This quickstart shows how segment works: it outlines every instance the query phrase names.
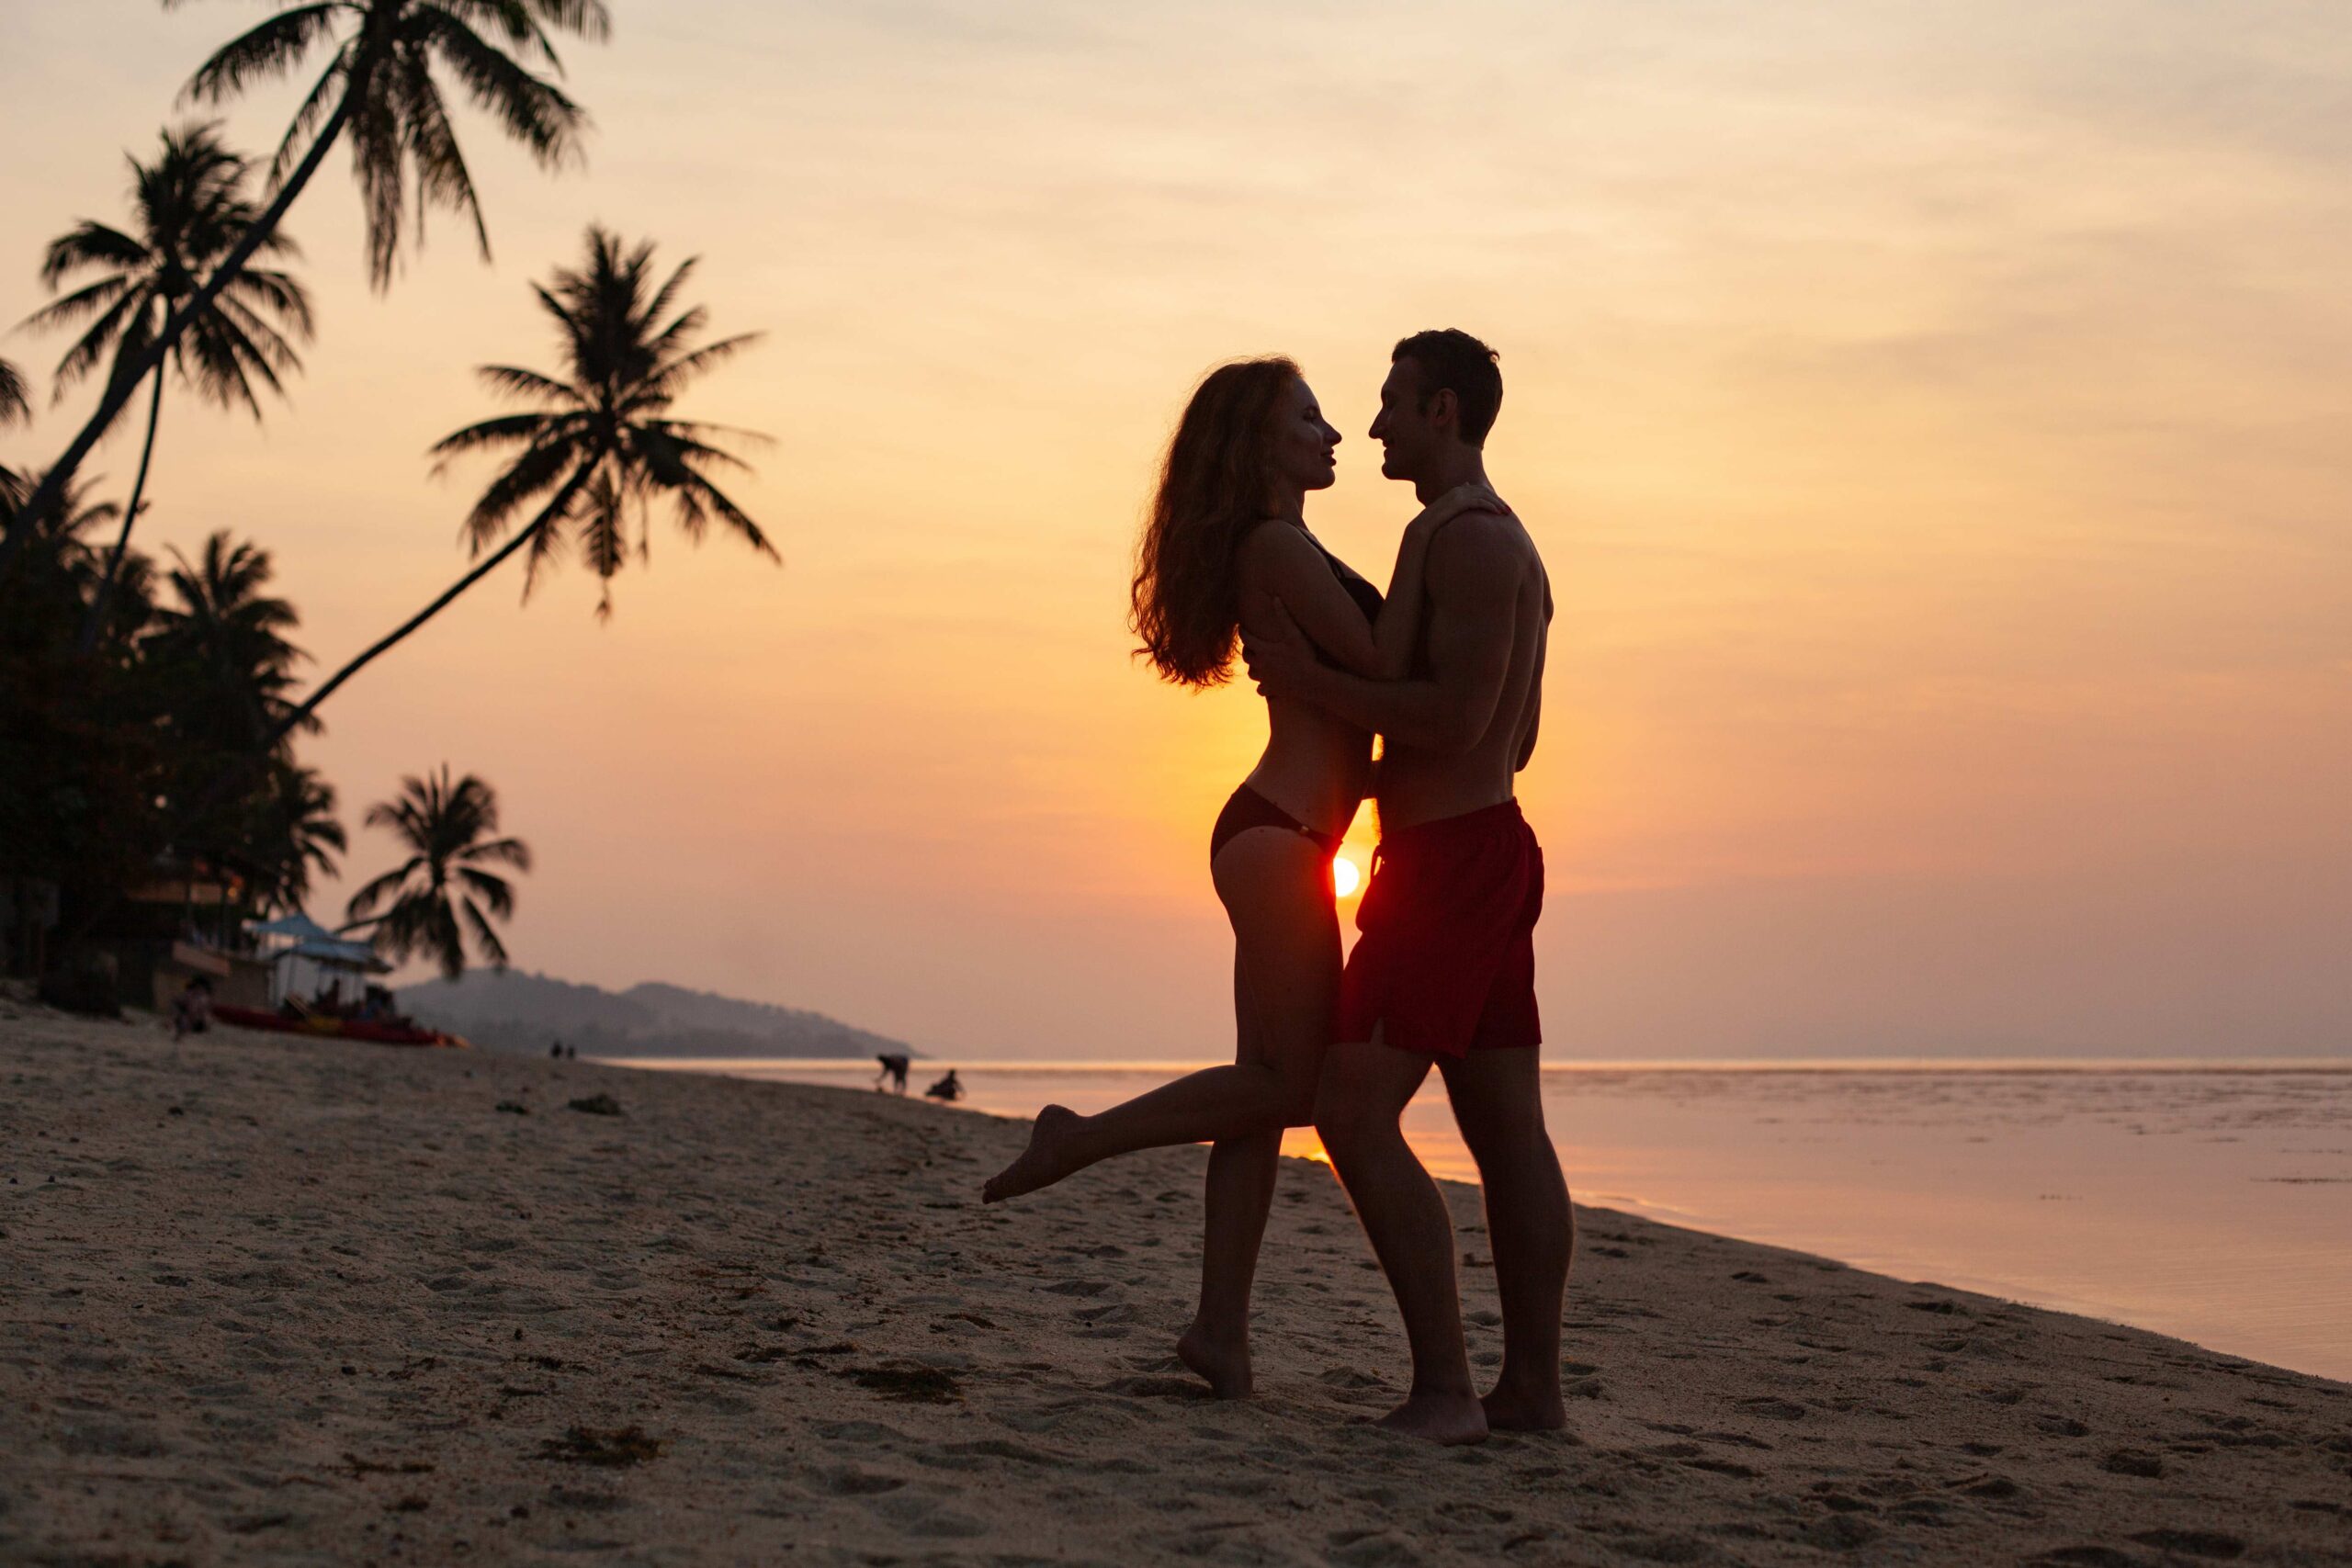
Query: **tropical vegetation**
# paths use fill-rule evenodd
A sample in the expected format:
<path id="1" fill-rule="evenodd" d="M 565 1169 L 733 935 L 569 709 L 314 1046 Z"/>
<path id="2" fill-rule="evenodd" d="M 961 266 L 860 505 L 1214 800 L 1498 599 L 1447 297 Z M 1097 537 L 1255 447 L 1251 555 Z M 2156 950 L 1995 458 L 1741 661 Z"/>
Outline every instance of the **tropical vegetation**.
<path id="1" fill-rule="evenodd" d="M 281 375 L 300 367 L 295 342 L 308 342 L 314 328 L 308 295 L 300 281 L 282 271 L 248 265 L 200 308 L 188 302 L 201 279 L 254 228 L 260 209 L 247 193 L 251 165 L 223 142 L 217 124 L 164 130 L 160 153 L 151 164 L 130 157 L 132 220 L 128 231 L 86 219 L 51 243 L 40 273 L 53 292 L 70 280 L 81 285 L 28 318 L 33 329 L 84 327 L 53 372 L 58 398 L 103 365 L 117 382 L 141 363 L 178 311 L 181 333 L 153 366 L 144 441 L 120 526 L 78 638 L 85 652 L 96 642 L 131 533 L 142 508 L 169 370 L 209 402 L 263 414 L 254 386 L 282 393 Z M 272 232 L 257 243 L 255 256 L 293 257 L 300 251 L 289 236 Z"/>
<path id="2" fill-rule="evenodd" d="M 271 0 L 273 14 L 221 47 L 191 76 L 183 96 L 198 104 L 228 105 L 257 85 L 290 76 L 325 57 L 269 168 L 274 197 L 175 315 L 107 387 L 97 407 L 21 510 L 43 513 L 177 339 L 266 245 L 335 145 L 348 138 L 366 218 L 369 278 L 379 292 L 389 288 L 403 252 L 412 210 L 418 226 L 432 207 L 455 211 L 469 221 L 486 260 L 490 251 L 487 225 L 444 84 L 453 85 L 545 168 L 579 162 L 588 117 L 559 86 L 563 69 L 553 40 L 560 33 L 601 42 L 610 32 L 605 0 Z M 6 570 L 20 544 L 14 532 L 0 541 L 0 570 Z M 174 9 L 189 0 L 162 0 Z"/>
<path id="3" fill-rule="evenodd" d="M 128 219 L 79 220 L 47 245 L 39 271 L 52 297 L 25 325 L 69 333 L 49 401 L 94 382 L 97 406 L 50 469 L 0 468 L 0 972 L 195 935 L 236 946 L 250 917 L 299 911 L 350 855 L 334 786 L 303 758 L 325 699 L 514 555 L 524 555 L 523 598 L 562 559 L 575 556 L 599 579 L 598 616 L 611 615 L 614 583 L 661 516 L 695 543 L 716 529 L 774 561 L 775 547 L 728 488 L 755 434 L 688 418 L 677 406 L 689 389 L 756 341 L 756 333 L 713 338 L 707 310 L 687 298 L 697 262 L 662 268 L 654 244 L 591 227 L 582 257 L 532 290 L 556 341 L 548 369 L 487 365 L 478 374 L 508 408 L 459 428 L 430 449 L 435 474 L 480 455 L 498 464 L 462 520 L 470 562 L 449 587 L 327 677 L 309 685 L 297 606 L 279 591 L 274 551 L 234 529 L 177 521 L 182 540 L 209 526 L 199 548 L 155 550 L 149 483 L 168 390 L 259 419 L 268 398 L 284 397 L 316 333 L 307 288 L 284 265 L 300 254 L 283 222 L 334 147 L 349 147 L 364 205 L 369 284 L 386 291 L 435 208 L 458 213 L 489 255 L 483 204 L 455 128 L 463 99 L 547 168 L 578 162 L 588 117 L 563 91 L 557 40 L 607 36 L 605 0 L 268 0 L 269 15 L 220 48 L 189 79 L 184 98 L 216 107 L 300 72 L 309 86 L 266 166 L 234 149 L 214 121 L 172 126 L 148 157 L 131 157 Z M 350 899 L 349 918 L 390 959 L 430 962 L 452 976 L 471 960 L 501 965 L 526 846 L 499 832 L 499 800 L 487 782 L 441 767 L 365 815 L 397 838 L 404 858 Z M 145 431 L 126 493 L 82 465 L 142 392 Z M 20 366 L 0 359 L 0 431 L 29 423 L 38 402 Z M 27 952 L 28 910 L 46 907 L 46 951 Z"/>
<path id="4" fill-rule="evenodd" d="M 481 959 L 503 970 L 509 955 L 492 922 L 511 919 L 515 903 L 512 883 L 492 867 L 528 872 L 531 853 L 522 840 L 499 835 L 499 806 L 492 787 L 470 773 L 454 781 L 446 763 L 435 774 L 404 777 L 399 796 L 369 807 L 365 822 L 391 830 L 408 854 L 401 864 L 365 885 L 350 900 L 346 917 L 356 925 L 372 925 L 377 949 L 394 959 L 424 957 L 436 964 L 446 978 L 455 978 L 465 970 L 469 942 Z"/>

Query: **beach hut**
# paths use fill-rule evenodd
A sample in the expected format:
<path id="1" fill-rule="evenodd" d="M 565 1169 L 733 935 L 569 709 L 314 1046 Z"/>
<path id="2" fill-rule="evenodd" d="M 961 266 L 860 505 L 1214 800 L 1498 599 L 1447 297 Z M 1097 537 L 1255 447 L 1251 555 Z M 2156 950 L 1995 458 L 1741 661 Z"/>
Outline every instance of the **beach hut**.
<path id="1" fill-rule="evenodd" d="M 303 996 L 327 987 L 339 998 L 347 976 L 389 974 L 393 967 L 377 953 L 370 943 L 340 938 L 303 912 L 299 911 L 272 920 L 248 923 L 247 931 L 265 942 L 265 956 L 276 968 L 275 1002 L 289 995 Z"/>

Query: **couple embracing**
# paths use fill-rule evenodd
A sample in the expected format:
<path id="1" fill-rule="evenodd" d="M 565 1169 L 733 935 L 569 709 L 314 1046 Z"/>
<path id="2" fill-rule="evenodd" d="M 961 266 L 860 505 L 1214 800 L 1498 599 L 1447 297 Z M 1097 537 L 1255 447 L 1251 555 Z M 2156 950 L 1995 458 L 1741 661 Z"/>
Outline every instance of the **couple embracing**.
<path id="1" fill-rule="evenodd" d="M 1411 1348 L 1411 1392 L 1382 1425 L 1444 1443 L 1562 1424 L 1559 1336 L 1573 1233 L 1568 1194 L 1542 1117 L 1531 935 L 1542 904 L 1544 860 L 1513 795 L 1536 740 L 1551 600 L 1543 562 L 1526 531 L 1488 485 L 1480 451 L 1502 400 L 1496 355 L 1467 333 L 1423 332 L 1396 344 L 1370 435 L 1383 446 L 1383 475 L 1412 484 L 1424 507 L 1405 529 L 1386 595 L 1334 557 L 1305 526 L 1305 497 L 1333 483 L 1339 440 L 1295 364 L 1275 357 L 1221 366 L 1199 385 L 1172 437 L 1139 551 L 1133 616 L 1147 655 L 1166 680 L 1200 688 L 1226 679 L 1237 640 L 1269 709 L 1269 744 L 1211 830 L 1211 874 L 1235 932 L 1236 1062 L 1199 1071 L 1091 1117 L 1047 1105 L 1023 1156 L 986 1185 L 989 1202 L 1037 1190 L 1105 1157 L 1144 1148 L 1211 1141 L 1200 1307 L 1177 1352 L 1222 1397 L 1251 1391 L 1248 1303 L 1286 1126 L 1314 1124 L 1396 1295 Z M 1442 1194 L 1405 1142 L 1399 1118 L 1433 1066 L 1441 1074 L 1484 1187 L 1506 1342 L 1498 1383 L 1481 1398 L 1471 1379 L 1457 1294 L 1453 1227 Z M 1382 839 L 1344 965 L 1329 863 L 1365 794 L 1375 795 Z"/>

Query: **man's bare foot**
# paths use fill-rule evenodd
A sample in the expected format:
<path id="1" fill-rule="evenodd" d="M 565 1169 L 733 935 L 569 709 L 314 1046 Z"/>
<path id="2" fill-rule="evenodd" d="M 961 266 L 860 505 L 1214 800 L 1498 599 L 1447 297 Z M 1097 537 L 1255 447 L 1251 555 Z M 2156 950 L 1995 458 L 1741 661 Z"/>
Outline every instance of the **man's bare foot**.
<path id="1" fill-rule="evenodd" d="M 1489 1427 L 1481 1403 L 1474 1396 L 1415 1394 L 1374 1424 L 1383 1428 L 1452 1447 L 1483 1442 L 1488 1437 Z"/>
<path id="2" fill-rule="evenodd" d="M 983 1185 L 983 1203 L 990 1203 L 1020 1196 L 1055 1183 L 1072 1172 L 1066 1156 L 1067 1144 L 1081 1118 L 1065 1107 L 1049 1103 L 1037 1113 L 1028 1146 L 1019 1157 Z"/>
<path id="3" fill-rule="evenodd" d="M 1566 1426 L 1566 1408 L 1556 1387 L 1546 1393 L 1524 1391 L 1499 1384 L 1480 1401 L 1489 1429 L 1497 1431 L 1539 1431 L 1562 1429 Z"/>
<path id="4" fill-rule="evenodd" d="M 1212 1336 L 1196 1320 L 1177 1341 L 1176 1353 L 1184 1365 L 1206 1382 L 1216 1398 L 1231 1400 L 1248 1398 L 1254 1388 L 1251 1360 L 1246 1335 L 1237 1340 Z"/>

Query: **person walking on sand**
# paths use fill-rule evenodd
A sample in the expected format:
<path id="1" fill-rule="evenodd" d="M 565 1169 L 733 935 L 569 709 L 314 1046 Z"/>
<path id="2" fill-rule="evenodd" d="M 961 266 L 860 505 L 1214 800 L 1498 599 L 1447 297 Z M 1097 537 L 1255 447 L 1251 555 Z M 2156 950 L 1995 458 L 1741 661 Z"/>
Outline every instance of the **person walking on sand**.
<path id="1" fill-rule="evenodd" d="M 1222 1397 L 1244 1397 L 1252 1387 L 1247 1307 L 1277 1171 L 1282 1129 L 1308 1121 L 1332 1024 L 1341 961 L 1330 861 L 1369 784 L 1371 736 L 1365 727 L 1302 702 L 1269 699 L 1269 741 L 1255 768 L 1226 803 L 1209 835 L 1210 876 L 1234 931 L 1235 1062 L 1196 1072 L 1091 1117 L 1047 1104 L 1023 1155 L 983 1186 L 984 1201 L 1001 1201 L 1048 1185 L 1110 1156 L 1152 1147 L 1210 1141 L 1199 1309 L 1177 1344 L 1178 1356 Z M 1197 691 L 1227 681 L 1238 632 L 1270 626 L 1279 600 L 1298 629 L 1304 655 L 1372 681 L 1407 673 L 1425 539 L 1476 496 L 1445 496 L 1406 529 L 1388 599 L 1317 541 L 1305 524 L 1306 497 L 1334 483 L 1339 436 L 1293 361 L 1269 356 L 1216 367 L 1195 389 L 1166 451 L 1131 585 L 1131 623 L 1153 668 L 1165 680 Z"/>
<path id="2" fill-rule="evenodd" d="M 1560 1337 L 1574 1228 L 1568 1193 L 1542 1115 L 1532 939 L 1544 888 L 1543 855 L 1515 800 L 1515 779 L 1536 746 L 1552 600 L 1541 554 L 1517 517 L 1499 506 L 1462 516 L 1433 536 L 1426 549 L 1424 652 L 1408 680 L 1373 680 L 1319 660 L 1283 604 L 1245 633 L 1244 654 L 1259 689 L 1277 704 L 1302 704 L 1385 739 L 1375 787 L 1382 837 L 1340 988 L 1337 1041 L 1324 1059 L 1314 1123 L 1396 1298 L 1409 1342 L 1413 1375 L 1408 1398 L 1381 1425 L 1441 1442 L 1477 1442 L 1490 1430 L 1561 1427 Z M 1384 444 L 1384 475 L 1410 483 L 1423 499 L 1487 484 L 1482 448 L 1502 399 L 1497 355 L 1467 333 L 1422 332 L 1396 344 L 1372 436 Z M 1452 1224 L 1443 1198 L 1404 1139 L 1399 1118 L 1433 1065 L 1442 1072 L 1463 1138 L 1480 1171 L 1504 1325 L 1505 1354 L 1496 1386 L 1481 1400 L 1473 1386 L 1459 1309 Z"/>
<path id="3" fill-rule="evenodd" d="M 901 1097 L 908 1091 L 910 1057 L 903 1053 L 877 1054 L 876 1059 L 880 1066 L 874 1087 L 879 1092 L 887 1086 Z"/>

